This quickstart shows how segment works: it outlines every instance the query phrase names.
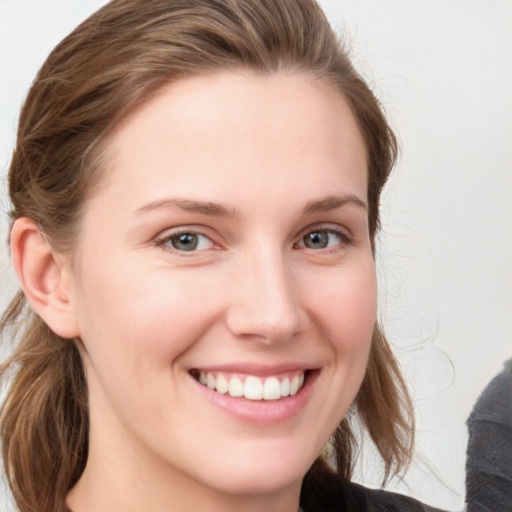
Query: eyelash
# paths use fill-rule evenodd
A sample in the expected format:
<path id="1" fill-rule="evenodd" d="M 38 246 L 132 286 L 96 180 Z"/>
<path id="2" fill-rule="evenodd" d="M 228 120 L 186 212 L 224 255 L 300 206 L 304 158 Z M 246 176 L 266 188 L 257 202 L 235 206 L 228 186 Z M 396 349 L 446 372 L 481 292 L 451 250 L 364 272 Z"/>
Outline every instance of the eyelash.
<path id="1" fill-rule="evenodd" d="M 180 250 L 170 245 L 168 245 L 173 239 L 177 239 L 181 236 L 186 235 L 191 235 L 204 238 L 208 240 L 212 245 L 211 249 L 215 249 L 220 249 L 220 246 L 212 241 L 210 237 L 199 231 L 194 229 L 182 229 L 169 233 L 165 234 L 164 236 L 160 237 L 155 240 L 155 245 L 171 252 L 185 256 L 191 256 L 198 253 L 209 249 L 194 249 L 190 251 Z"/>
<path id="2" fill-rule="evenodd" d="M 353 244 L 354 239 L 344 231 L 334 226 L 321 226 L 317 227 L 308 227 L 300 236 L 299 241 L 293 245 L 294 248 L 309 249 L 314 252 L 335 253 L 347 246 Z M 194 229 L 180 229 L 160 237 L 155 240 L 155 245 L 171 252 L 184 256 L 191 256 L 198 253 L 213 249 L 221 249 L 220 245 L 215 243 L 210 237 L 199 231 Z M 190 251 L 180 250 L 167 244 L 183 235 L 191 235 L 205 238 L 211 243 L 212 247 L 207 249 L 198 249 L 194 248 Z M 335 235 L 339 241 L 335 246 L 317 249 L 307 248 L 304 241 L 305 237 L 316 233 L 329 234 Z"/>
<path id="3" fill-rule="evenodd" d="M 310 249 L 315 252 L 330 253 L 335 253 L 341 250 L 345 247 L 352 245 L 354 242 L 354 238 L 345 231 L 336 226 L 322 225 L 317 227 L 309 227 L 304 230 L 300 237 L 299 242 L 293 245 L 296 247 L 303 243 L 306 236 L 318 233 L 334 234 L 338 239 L 339 241 L 335 246 L 317 249 Z M 300 248 L 308 249 L 305 245 Z"/>

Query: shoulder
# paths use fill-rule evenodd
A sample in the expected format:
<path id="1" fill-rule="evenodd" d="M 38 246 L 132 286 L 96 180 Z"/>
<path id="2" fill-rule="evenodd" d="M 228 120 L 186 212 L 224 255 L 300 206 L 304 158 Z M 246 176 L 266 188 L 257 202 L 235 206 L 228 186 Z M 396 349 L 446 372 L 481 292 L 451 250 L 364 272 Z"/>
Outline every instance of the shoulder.
<path id="1" fill-rule="evenodd" d="M 357 484 L 351 483 L 349 489 L 357 498 L 355 499 L 365 506 L 364 510 L 368 512 L 442 512 L 441 510 L 430 506 L 410 497 L 396 493 L 387 491 L 380 489 L 370 489 Z"/>
<path id="2" fill-rule="evenodd" d="M 432 507 L 410 497 L 380 489 L 371 489 L 355 483 L 342 479 L 333 472 L 323 468 L 313 476 L 308 475 L 304 482 L 301 497 L 301 506 L 305 512 L 444 512 L 439 509 Z"/>
<path id="3" fill-rule="evenodd" d="M 487 386 L 478 399 L 467 421 L 469 435 L 467 448 L 466 469 L 466 499 L 468 511 L 475 510 L 511 510 L 512 502 L 512 452 L 509 448 L 512 444 L 512 360 L 505 362 L 505 368 Z"/>
<path id="4" fill-rule="evenodd" d="M 495 377 L 491 381 L 480 395 L 468 419 L 468 425 L 480 422 L 501 424 L 509 428 L 512 427 L 512 359 L 505 362 L 503 371 Z"/>

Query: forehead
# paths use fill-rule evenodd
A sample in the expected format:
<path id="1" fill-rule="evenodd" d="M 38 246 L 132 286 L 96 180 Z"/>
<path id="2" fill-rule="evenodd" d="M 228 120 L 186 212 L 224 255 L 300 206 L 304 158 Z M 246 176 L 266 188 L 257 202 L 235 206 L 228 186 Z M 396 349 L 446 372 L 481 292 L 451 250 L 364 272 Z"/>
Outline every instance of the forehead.
<path id="1" fill-rule="evenodd" d="M 134 188 L 139 194 L 153 185 L 156 179 L 173 187 L 194 187 L 196 194 L 206 193 L 213 184 L 230 187 L 234 179 L 246 185 L 254 194 L 270 181 L 276 186 L 286 185 L 292 188 L 302 180 L 310 180 L 314 186 L 328 187 L 349 180 L 358 194 L 366 196 L 366 149 L 356 122 L 343 96 L 323 82 L 307 74 L 283 73 L 272 75 L 232 72 L 187 78 L 164 87 L 150 100 L 124 120 L 106 142 L 109 161 L 105 182 L 121 187 L 128 180 L 134 180 Z M 173 195 L 179 194 L 180 190 L 173 190 Z"/>

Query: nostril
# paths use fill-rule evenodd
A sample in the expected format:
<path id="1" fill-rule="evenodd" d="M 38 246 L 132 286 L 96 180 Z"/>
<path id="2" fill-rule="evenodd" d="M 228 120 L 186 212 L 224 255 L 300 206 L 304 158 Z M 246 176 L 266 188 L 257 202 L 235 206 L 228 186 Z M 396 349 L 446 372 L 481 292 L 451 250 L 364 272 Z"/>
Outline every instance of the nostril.
<path id="1" fill-rule="evenodd" d="M 278 343 L 289 339 L 299 332 L 303 315 L 294 284 L 294 279 L 288 262 L 280 250 L 275 249 L 276 244 L 262 243 L 261 239 L 257 248 L 253 246 L 248 249 L 243 263 L 238 269 L 233 285 L 231 298 L 232 302 L 227 313 L 227 320 L 229 331 L 238 336 L 243 336 L 247 339 L 261 340 L 267 343 Z"/>
<path id="2" fill-rule="evenodd" d="M 230 331 L 237 336 L 243 337 L 248 340 L 252 339 L 261 341 L 270 344 L 286 342 L 295 338 L 301 332 L 301 316 L 299 311 L 293 307 L 286 311 L 282 308 L 277 308 L 272 312 L 262 312 L 254 309 L 245 308 L 240 304 L 233 307 L 229 312 L 227 318 L 227 324 Z"/>

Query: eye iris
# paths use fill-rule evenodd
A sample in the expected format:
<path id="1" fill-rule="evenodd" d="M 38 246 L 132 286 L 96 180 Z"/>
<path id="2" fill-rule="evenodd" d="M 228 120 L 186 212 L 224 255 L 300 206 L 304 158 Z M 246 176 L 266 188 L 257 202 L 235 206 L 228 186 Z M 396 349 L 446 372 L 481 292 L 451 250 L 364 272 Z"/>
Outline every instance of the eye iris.
<path id="1" fill-rule="evenodd" d="M 194 234 L 189 233 L 185 233 L 176 236 L 171 239 L 172 246 L 177 250 L 186 251 L 192 251 L 196 249 L 198 245 L 198 236 Z"/>
<path id="2" fill-rule="evenodd" d="M 314 232 L 310 233 L 304 237 L 304 243 L 306 247 L 315 249 L 319 249 L 327 247 L 329 240 L 328 233 L 324 232 Z"/>

